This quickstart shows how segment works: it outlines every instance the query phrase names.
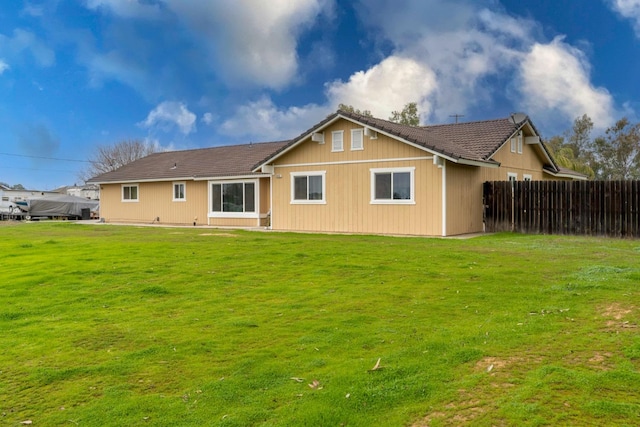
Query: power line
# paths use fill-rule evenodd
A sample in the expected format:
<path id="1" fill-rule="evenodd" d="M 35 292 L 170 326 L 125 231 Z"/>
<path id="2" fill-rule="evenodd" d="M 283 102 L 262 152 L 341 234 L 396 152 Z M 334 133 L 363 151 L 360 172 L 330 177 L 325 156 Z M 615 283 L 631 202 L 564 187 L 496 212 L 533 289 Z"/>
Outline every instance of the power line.
<path id="1" fill-rule="evenodd" d="M 92 162 L 87 160 L 69 159 L 60 158 L 48 157 L 39 156 L 25 155 L 6 153 L 0 152 L 0 155 L 28 158 L 40 159 L 53 160 L 60 161 L 79 162 L 86 163 L 90 163 Z"/>
<path id="2" fill-rule="evenodd" d="M 78 171 L 70 170 L 57 170 L 53 169 L 31 168 L 22 167 L 6 166 L 1 166 L 0 164 L 0 169 L 5 170 L 23 170 L 28 171 L 49 172 L 70 173 L 75 173 Z"/>

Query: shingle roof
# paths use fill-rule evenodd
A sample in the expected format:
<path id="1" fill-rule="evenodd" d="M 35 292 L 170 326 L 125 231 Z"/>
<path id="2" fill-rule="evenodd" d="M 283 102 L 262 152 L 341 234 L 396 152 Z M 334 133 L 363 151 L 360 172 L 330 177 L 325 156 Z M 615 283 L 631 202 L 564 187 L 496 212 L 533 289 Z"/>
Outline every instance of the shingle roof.
<path id="1" fill-rule="evenodd" d="M 118 169 L 92 178 L 87 182 L 122 182 L 195 178 L 201 178 L 233 176 L 244 176 L 253 174 L 252 169 L 255 164 L 288 143 L 288 141 L 246 144 L 179 151 L 175 151 L 155 153 L 137 160 Z"/>
<path id="2" fill-rule="evenodd" d="M 446 141 L 454 145 L 463 147 L 474 155 L 478 159 L 489 160 L 494 153 L 519 129 L 522 123 L 516 123 L 510 118 L 504 118 L 500 119 L 462 123 L 424 126 L 423 128 L 439 138 Z"/>

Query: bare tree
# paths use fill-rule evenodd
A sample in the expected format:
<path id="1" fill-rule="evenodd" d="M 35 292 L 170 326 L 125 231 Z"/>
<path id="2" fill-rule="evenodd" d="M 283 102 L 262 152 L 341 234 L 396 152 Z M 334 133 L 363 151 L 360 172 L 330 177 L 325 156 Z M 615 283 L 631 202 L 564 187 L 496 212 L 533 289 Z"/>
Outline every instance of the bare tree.
<path id="1" fill-rule="evenodd" d="M 106 145 L 98 146 L 95 153 L 89 160 L 90 163 L 88 167 L 79 173 L 79 178 L 84 181 L 101 174 L 115 170 L 129 163 L 153 153 L 157 151 L 157 146 L 138 140 L 125 140 L 112 145 Z"/>

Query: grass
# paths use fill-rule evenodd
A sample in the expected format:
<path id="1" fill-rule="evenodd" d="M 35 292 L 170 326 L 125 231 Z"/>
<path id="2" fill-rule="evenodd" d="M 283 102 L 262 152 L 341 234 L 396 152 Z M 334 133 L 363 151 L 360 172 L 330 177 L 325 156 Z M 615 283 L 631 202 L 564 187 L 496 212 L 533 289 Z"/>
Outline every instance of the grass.
<path id="1" fill-rule="evenodd" d="M 0 424 L 13 427 L 30 420 L 34 425 L 129 426 L 277 426 L 622 425 L 640 424 L 640 346 L 639 324 L 640 241 L 503 234 L 463 240 L 247 232 L 191 228 L 178 229 L 44 223 L 0 226 Z"/>

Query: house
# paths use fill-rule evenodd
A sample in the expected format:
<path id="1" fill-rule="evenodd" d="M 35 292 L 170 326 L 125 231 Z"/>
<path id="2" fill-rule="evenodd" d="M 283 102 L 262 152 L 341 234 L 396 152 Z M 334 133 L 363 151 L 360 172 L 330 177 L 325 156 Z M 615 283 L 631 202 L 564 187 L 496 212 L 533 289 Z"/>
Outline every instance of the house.
<path id="1" fill-rule="evenodd" d="M 203 223 L 221 226 L 246 226 L 269 225 L 273 230 L 446 236 L 483 231 L 482 182 L 496 180 L 531 180 L 586 179 L 582 175 L 557 167 L 530 119 L 522 113 L 502 119 L 443 125 L 413 127 L 339 110 L 294 139 L 282 142 L 243 145 L 154 154 L 91 180 L 101 186 L 101 215 L 106 221 L 129 222 Z"/>

